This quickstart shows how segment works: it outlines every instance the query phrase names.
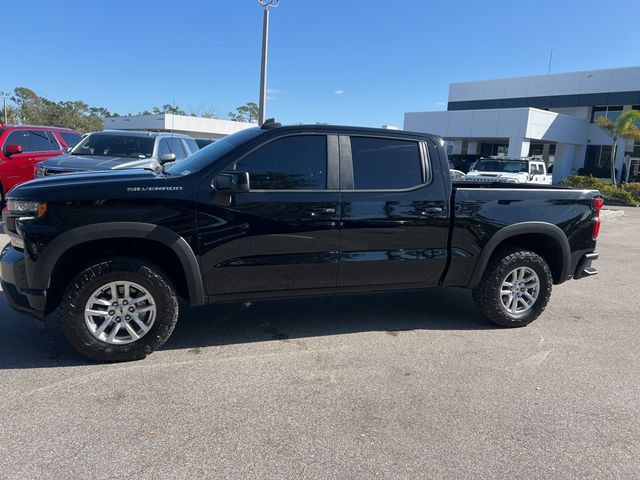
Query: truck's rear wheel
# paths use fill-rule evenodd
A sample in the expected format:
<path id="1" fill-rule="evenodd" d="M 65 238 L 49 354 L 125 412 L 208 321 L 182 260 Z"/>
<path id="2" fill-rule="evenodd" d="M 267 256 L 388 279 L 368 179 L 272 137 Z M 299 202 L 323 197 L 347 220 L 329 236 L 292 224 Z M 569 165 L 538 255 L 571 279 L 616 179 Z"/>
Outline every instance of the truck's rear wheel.
<path id="1" fill-rule="evenodd" d="M 498 252 L 492 259 L 485 272 L 480 284 L 473 292 L 473 297 L 478 307 L 487 319 L 499 325 L 506 327 L 519 327 L 527 325 L 536 319 L 544 310 L 549 300 L 552 288 L 552 276 L 548 265 L 542 257 L 533 252 L 520 249 L 510 248 Z"/>
<path id="2" fill-rule="evenodd" d="M 66 338 L 77 351 L 90 359 L 102 361 L 124 361 L 141 359 L 161 346 L 171 334 L 177 321 L 178 307 L 176 295 L 169 281 L 158 268 L 141 260 L 126 258 L 121 258 L 94 264 L 81 272 L 73 281 L 64 295 L 60 309 L 61 325 Z"/>

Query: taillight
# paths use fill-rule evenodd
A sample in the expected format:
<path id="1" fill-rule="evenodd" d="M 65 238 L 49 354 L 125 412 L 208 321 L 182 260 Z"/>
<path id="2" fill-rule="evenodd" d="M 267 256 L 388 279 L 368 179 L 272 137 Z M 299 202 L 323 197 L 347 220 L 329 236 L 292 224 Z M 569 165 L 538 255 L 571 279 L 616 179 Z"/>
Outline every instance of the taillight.
<path id="1" fill-rule="evenodd" d="M 604 201 L 602 197 L 594 197 L 592 200 L 592 207 L 594 211 L 595 215 L 595 221 L 593 229 L 593 237 L 594 241 L 598 237 L 601 223 L 600 215 L 600 211 L 604 205 Z"/>

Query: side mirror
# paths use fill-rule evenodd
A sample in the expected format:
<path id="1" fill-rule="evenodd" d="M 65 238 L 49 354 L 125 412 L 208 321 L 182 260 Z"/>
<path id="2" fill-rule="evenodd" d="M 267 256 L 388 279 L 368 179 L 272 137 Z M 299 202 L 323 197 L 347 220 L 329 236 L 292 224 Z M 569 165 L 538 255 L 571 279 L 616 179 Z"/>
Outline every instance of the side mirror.
<path id="1" fill-rule="evenodd" d="M 15 154 L 19 154 L 23 152 L 23 146 L 18 144 L 10 144 L 5 147 L 5 153 L 8 157 Z"/>
<path id="2" fill-rule="evenodd" d="M 175 161 L 176 159 L 176 155 L 173 153 L 169 153 L 167 154 L 163 154 L 161 155 L 159 160 L 160 164 L 163 164 Z"/>
<path id="3" fill-rule="evenodd" d="M 248 193 L 250 189 L 249 172 L 225 172 L 217 175 L 212 182 L 212 187 L 218 191 L 229 193 Z"/>

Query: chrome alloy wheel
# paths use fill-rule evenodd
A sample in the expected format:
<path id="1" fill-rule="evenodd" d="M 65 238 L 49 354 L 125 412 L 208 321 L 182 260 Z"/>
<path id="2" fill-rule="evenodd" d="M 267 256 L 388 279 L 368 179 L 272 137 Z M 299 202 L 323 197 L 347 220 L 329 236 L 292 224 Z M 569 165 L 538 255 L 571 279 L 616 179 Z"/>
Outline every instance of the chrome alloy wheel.
<path id="1" fill-rule="evenodd" d="M 540 281 L 536 272 L 532 269 L 528 267 L 518 267 L 507 274 L 502 283 L 500 294 L 502 305 L 508 313 L 514 316 L 520 316 L 526 313 L 533 307 L 540 293 Z"/>
<path id="2" fill-rule="evenodd" d="M 91 333 L 96 339 L 110 344 L 119 345 L 128 344 L 139 340 L 151 330 L 156 317 L 156 303 L 153 297 L 141 286 L 135 283 L 127 281 L 117 281 L 106 284 L 95 291 L 88 300 L 84 310 L 85 322 Z"/>

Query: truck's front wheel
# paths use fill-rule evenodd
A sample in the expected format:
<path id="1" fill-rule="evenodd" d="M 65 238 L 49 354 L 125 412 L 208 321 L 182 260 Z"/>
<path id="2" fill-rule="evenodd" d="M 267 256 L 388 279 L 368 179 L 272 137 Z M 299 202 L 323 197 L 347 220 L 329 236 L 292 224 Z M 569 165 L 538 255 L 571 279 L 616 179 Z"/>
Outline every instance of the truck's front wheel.
<path id="1" fill-rule="evenodd" d="M 60 309 L 61 325 L 66 338 L 77 351 L 90 359 L 102 361 L 125 361 L 141 359 L 164 344 L 174 329 L 178 314 L 177 298 L 169 280 L 157 267 L 138 259 L 121 258 L 97 263 L 83 270 L 73 281 L 64 295 Z"/>
<path id="2" fill-rule="evenodd" d="M 552 276 L 548 265 L 542 257 L 531 251 L 513 248 L 509 248 L 498 252 L 492 259 L 485 272 L 480 284 L 473 292 L 473 297 L 478 307 L 487 319 L 499 325 L 506 327 L 519 327 L 527 325 L 536 319 L 544 310 L 549 300 L 552 288 Z"/>

